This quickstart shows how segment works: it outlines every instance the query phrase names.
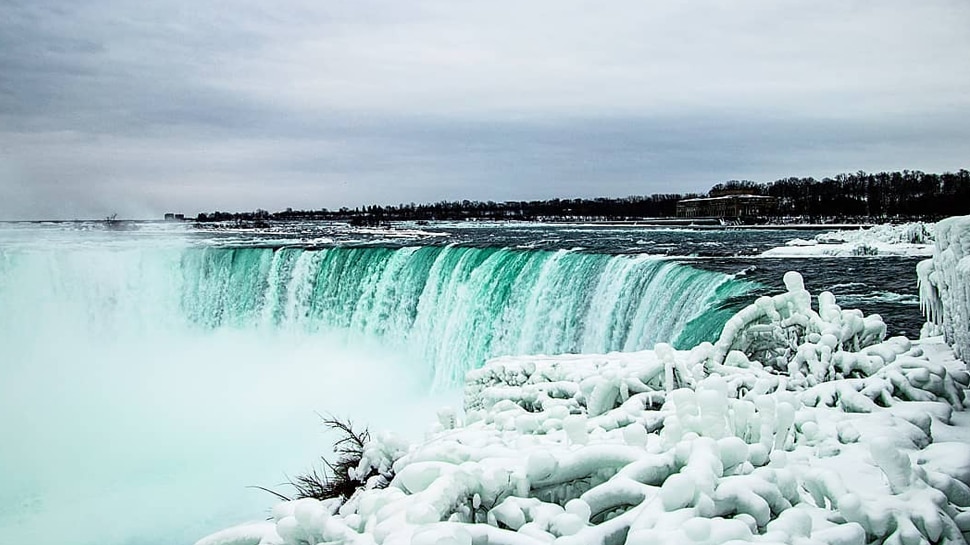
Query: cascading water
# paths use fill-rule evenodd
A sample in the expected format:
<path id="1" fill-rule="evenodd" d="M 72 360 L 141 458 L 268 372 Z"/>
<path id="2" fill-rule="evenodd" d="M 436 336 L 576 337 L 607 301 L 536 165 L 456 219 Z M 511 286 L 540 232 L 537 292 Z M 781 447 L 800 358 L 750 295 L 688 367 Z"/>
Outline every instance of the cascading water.
<path id="1" fill-rule="evenodd" d="M 649 349 L 655 341 L 680 343 L 713 336 L 726 318 L 723 302 L 755 287 L 732 277 L 641 256 L 450 246 L 299 249 L 201 247 L 170 240 L 155 244 L 111 239 L 95 242 L 67 233 L 64 242 L 0 246 L 0 428 L 0 531 L 14 542 L 142 545 L 181 543 L 237 521 L 241 513 L 259 514 L 274 498 L 257 490 L 243 493 L 245 485 L 271 486 L 307 467 L 327 447 L 313 411 L 350 416 L 374 429 L 421 433 L 436 406 L 458 404 L 451 396 L 465 371 L 492 355 Z M 447 401 L 427 393 L 435 385 Z"/>
<path id="2" fill-rule="evenodd" d="M 411 349 L 433 373 L 435 386 L 460 383 L 465 371 L 492 356 L 521 354 L 594 353 L 648 349 L 658 342 L 689 345 L 714 337 L 727 316 L 717 309 L 724 301 L 752 290 L 756 284 L 672 262 L 643 256 L 593 254 L 576 251 L 527 251 L 502 248 L 426 246 L 397 248 L 335 248 L 315 250 L 295 248 L 223 248 L 95 249 L 3 253 L 0 303 L 8 310 L 0 320 L 7 333 L 57 320 L 67 333 L 94 328 L 115 333 L 180 328 L 249 328 L 308 332 L 347 331 Z"/>
<path id="3" fill-rule="evenodd" d="M 492 356 L 521 354 L 598 353 L 647 349 L 660 341 L 678 344 L 681 336 L 693 342 L 716 334 L 726 316 L 714 310 L 724 299 L 746 293 L 755 285 L 723 275 L 643 256 L 615 256 L 569 251 L 525 251 L 502 248 L 439 246 L 397 248 L 269 249 L 199 249 L 187 251 L 180 262 L 184 283 L 182 304 L 191 321 L 207 326 L 251 326 L 311 330 L 336 328 L 381 338 L 397 345 L 411 347 L 433 371 L 434 386 L 460 383 L 465 372 Z"/>

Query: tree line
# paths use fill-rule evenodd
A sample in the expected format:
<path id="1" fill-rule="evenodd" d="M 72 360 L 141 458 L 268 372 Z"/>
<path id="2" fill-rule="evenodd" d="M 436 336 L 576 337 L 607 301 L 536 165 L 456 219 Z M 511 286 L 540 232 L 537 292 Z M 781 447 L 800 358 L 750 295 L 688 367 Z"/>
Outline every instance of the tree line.
<path id="1" fill-rule="evenodd" d="M 818 181 L 812 178 L 787 178 L 765 185 L 766 194 L 779 198 L 779 215 L 796 215 L 812 217 L 836 216 L 834 217 L 885 219 L 895 218 L 935 220 L 945 217 L 970 213 L 970 171 L 962 169 L 955 173 L 929 174 L 918 171 L 884 172 L 872 174 L 861 171 L 851 174 L 842 174 Z"/>
<path id="2" fill-rule="evenodd" d="M 970 214 L 970 171 L 962 168 L 959 172 L 935 174 L 912 171 L 869 173 L 860 171 L 823 179 L 790 177 L 764 183 L 747 180 L 733 180 L 716 184 L 705 194 L 658 194 L 617 198 L 559 199 L 502 202 L 462 200 L 420 204 L 376 205 L 337 209 L 267 211 L 199 213 L 197 222 L 243 221 L 254 222 L 309 220 L 340 221 L 371 225 L 397 221 L 460 221 L 464 220 L 517 221 L 627 221 L 676 217 L 676 203 L 682 199 L 712 197 L 736 194 L 750 194 L 776 197 L 777 205 L 772 216 L 760 219 L 767 221 L 802 219 L 813 221 L 841 221 L 934 220 L 953 215 Z"/>

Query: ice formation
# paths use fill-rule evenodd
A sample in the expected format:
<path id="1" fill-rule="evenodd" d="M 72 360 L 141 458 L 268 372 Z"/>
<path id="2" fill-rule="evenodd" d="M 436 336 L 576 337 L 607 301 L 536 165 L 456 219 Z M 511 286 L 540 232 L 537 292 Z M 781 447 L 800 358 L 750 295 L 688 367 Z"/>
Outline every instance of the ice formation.
<path id="1" fill-rule="evenodd" d="M 942 333 L 953 347 L 957 355 L 964 359 L 970 358 L 970 280 L 970 216 L 948 218 L 936 224 L 937 237 L 932 259 L 922 261 L 917 267 L 921 307 L 928 321 L 929 333 Z"/>
<path id="2" fill-rule="evenodd" d="M 501 357 L 467 374 L 464 417 L 445 410 L 425 441 L 409 445 L 389 434 L 369 443 L 356 474 L 394 472 L 389 487 L 367 486 L 345 502 L 304 499 L 277 505 L 270 521 L 228 529 L 198 541 L 197 545 L 293 545 L 329 543 L 398 545 L 683 544 L 755 543 L 809 545 L 965 543 L 970 531 L 970 450 L 964 442 L 933 441 L 935 436 L 950 437 L 955 413 L 963 410 L 970 377 L 962 361 L 926 355 L 940 347 L 886 336 L 881 318 L 839 308 L 830 292 L 818 295 L 816 308 L 798 273 L 785 275 L 786 293 L 759 299 L 729 321 L 719 340 L 682 352 L 660 343 L 651 351 L 597 355 Z"/>
<path id="3" fill-rule="evenodd" d="M 887 224 L 877 225 L 867 229 L 841 230 L 818 234 L 811 239 L 796 238 L 788 241 L 784 247 L 773 248 L 762 253 L 766 257 L 807 257 L 812 256 L 849 257 L 885 255 L 927 256 L 932 254 L 935 235 L 935 225 L 915 222 L 896 225 Z"/>
<path id="4" fill-rule="evenodd" d="M 814 238 L 821 243 L 867 242 L 873 242 L 891 244 L 933 244 L 935 236 L 935 224 L 917 222 L 898 224 L 880 224 L 867 229 L 835 231 L 818 235 Z"/>

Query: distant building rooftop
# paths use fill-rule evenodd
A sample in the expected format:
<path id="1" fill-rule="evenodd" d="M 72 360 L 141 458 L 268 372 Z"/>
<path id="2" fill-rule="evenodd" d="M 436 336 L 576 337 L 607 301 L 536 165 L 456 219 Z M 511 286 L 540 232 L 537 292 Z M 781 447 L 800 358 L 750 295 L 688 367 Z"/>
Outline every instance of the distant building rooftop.
<path id="1" fill-rule="evenodd" d="M 765 216 L 773 214 L 777 207 L 777 198 L 770 196 L 747 194 L 734 194 L 715 197 L 684 199 L 676 203 L 677 217 L 715 217 L 719 218 L 730 217 L 754 217 Z"/>

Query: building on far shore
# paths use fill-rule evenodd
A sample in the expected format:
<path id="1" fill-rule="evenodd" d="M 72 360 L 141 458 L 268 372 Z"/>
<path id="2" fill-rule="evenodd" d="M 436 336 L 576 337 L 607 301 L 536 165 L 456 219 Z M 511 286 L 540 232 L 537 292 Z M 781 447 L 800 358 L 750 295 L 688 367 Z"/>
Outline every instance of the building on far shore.
<path id="1" fill-rule="evenodd" d="M 726 218 L 761 217 L 774 215 L 777 209 L 777 198 L 770 196 L 747 194 L 731 194 L 716 197 L 685 199 L 678 202 L 676 206 L 677 217 L 696 218 Z"/>
<path id="2" fill-rule="evenodd" d="M 164 221 L 184 221 L 184 214 L 178 213 L 164 213 Z"/>

